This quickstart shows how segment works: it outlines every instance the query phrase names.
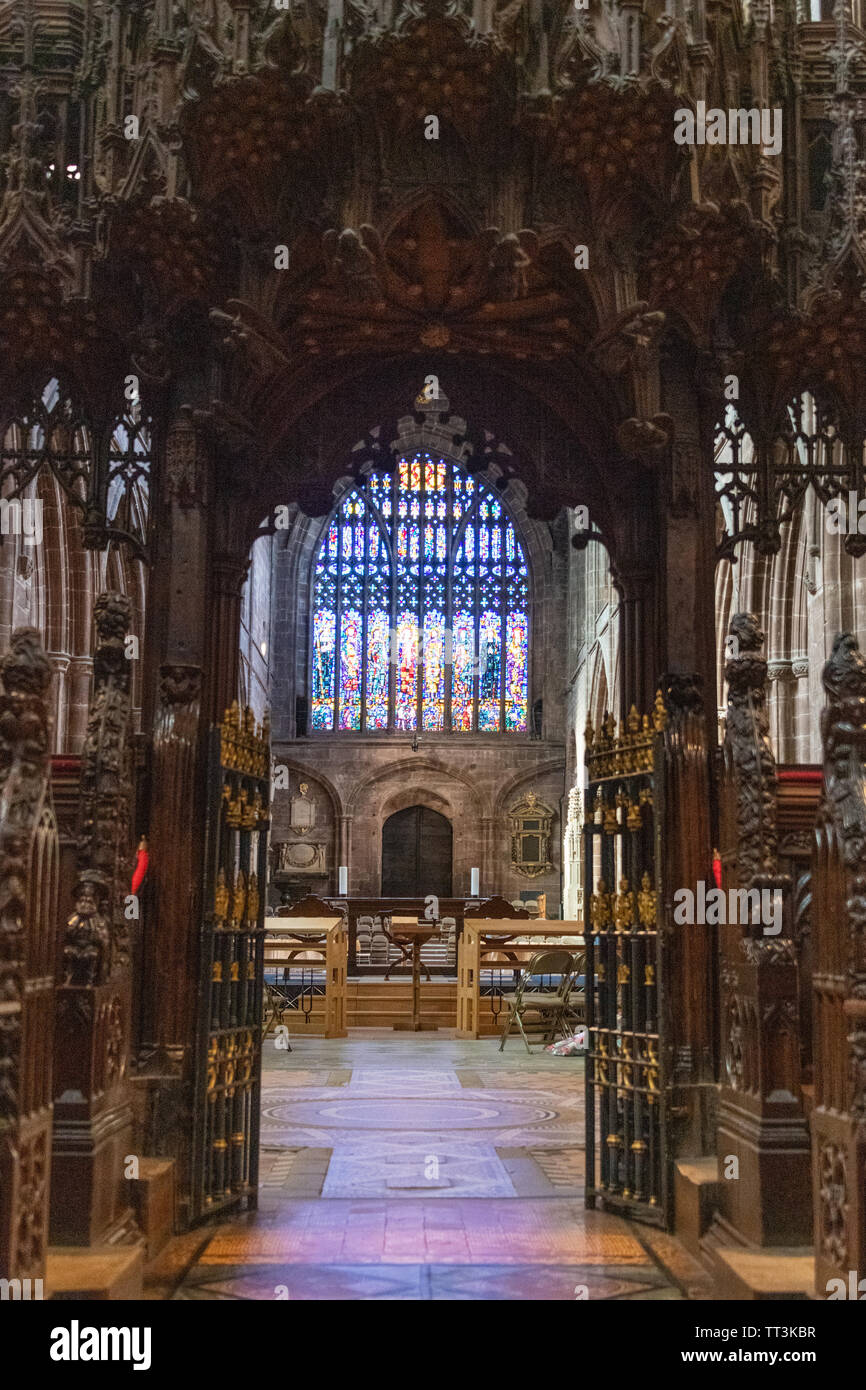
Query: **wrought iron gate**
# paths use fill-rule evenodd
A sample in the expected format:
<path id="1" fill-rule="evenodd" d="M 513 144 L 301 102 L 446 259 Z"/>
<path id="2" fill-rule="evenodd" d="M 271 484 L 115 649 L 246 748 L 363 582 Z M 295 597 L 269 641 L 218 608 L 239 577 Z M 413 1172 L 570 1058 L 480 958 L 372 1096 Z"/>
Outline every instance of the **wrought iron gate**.
<path id="1" fill-rule="evenodd" d="M 212 729 L 208 773 L 208 809 L 200 961 L 199 1033 L 197 1059 L 192 1217 L 196 1220 L 237 1203 L 252 1209 L 257 1201 L 259 1131 L 264 919 L 270 784 L 269 725 L 256 726 L 252 712 L 232 705 L 221 725 Z"/>
<path id="2" fill-rule="evenodd" d="M 659 694 L 652 716 L 640 716 L 634 708 L 617 736 L 614 716 L 606 715 L 598 732 L 586 725 L 586 757 L 589 775 L 585 826 L 585 901 L 588 918 L 586 972 L 588 1047 L 586 1055 L 586 1206 L 602 1206 L 633 1218 L 668 1225 L 671 1187 L 667 1137 L 664 968 L 658 906 L 662 901 L 660 834 L 662 812 L 665 709 Z"/>

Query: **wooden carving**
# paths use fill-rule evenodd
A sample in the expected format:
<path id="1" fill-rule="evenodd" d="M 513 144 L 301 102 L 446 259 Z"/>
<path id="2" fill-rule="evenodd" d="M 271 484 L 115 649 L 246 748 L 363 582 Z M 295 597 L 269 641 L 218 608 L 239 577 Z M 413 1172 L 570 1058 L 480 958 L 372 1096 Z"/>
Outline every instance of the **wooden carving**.
<path id="1" fill-rule="evenodd" d="M 528 910 L 521 908 L 515 908 L 512 903 L 498 896 L 486 899 L 474 907 L 467 908 L 464 914 L 464 920 L 488 919 L 492 920 L 505 919 L 517 919 L 524 920 L 529 918 Z"/>
<path id="2" fill-rule="evenodd" d="M 11 648 L 0 663 L 3 692 L 0 698 L 0 973 L 0 1120 L 14 1120 L 20 1103 L 19 1056 L 31 841 L 46 785 L 48 764 L 48 722 L 46 702 L 51 672 L 36 629 L 19 629 L 13 634 Z"/>
<path id="3" fill-rule="evenodd" d="M 725 744 L 736 778 L 737 846 L 738 881 L 741 886 L 752 887 L 777 874 L 776 781 L 775 761 L 769 741 L 769 724 L 765 700 L 767 663 L 762 654 L 764 635 L 755 616 L 748 613 L 738 613 L 731 619 L 730 634 L 737 654 L 726 662 L 725 673 L 729 689 Z"/>
<path id="4" fill-rule="evenodd" d="M 721 785 L 721 854 L 728 920 L 719 929 L 719 959 L 724 1077 L 720 1098 L 717 1143 L 721 1163 L 729 1154 L 738 1158 L 740 1182 L 720 1184 L 720 1211 L 729 1226 L 757 1245 L 796 1244 L 805 1237 L 808 1206 L 808 1133 L 802 1102 L 799 1038 L 799 992 L 795 946 L 785 932 L 790 878 L 779 871 L 775 760 L 770 742 L 766 702 L 767 663 L 762 654 L 764 635 L 754 614 L 738 613 L 731 621 L 728 646 L 734 653 L 726 664 L 728 699 Z"/>
<path id="5" fill-rule="evenodd" d="M 128 877 L 128 822 L 130 787 L 127 741 L 130 707 L 130 663 L 125 654 L 125 638 L 129 631 L 131 615 L 130 600 L 121 594 L 101 593 L 95 604 L 97 640 L 94 662 L 94 684 L 82 761 L 81 782 L 81 813 L 78 852 L 78 879 L 75 891 L 75 911 L 68 921 L 63 955 L 66 984 L 89 985 L 102 984 L 113 969 L 125 966 L 129 959 L 128 936 L 120 889 Z"/>
<path id="6" fill-rule="evenodd" d="M 48 1231 L 47 1215 L 51 1116 L 51 1056 L 58 861 L 57 833 L 49 786 L 49 722 L 46 703 L 52 672 L 36 630 L 27 628 L 14 631 L 9 652 L 0 661 L 0 989 L 0 1278 L 32 1280 L 43 1277 Z M 23 1038 L 27 1038 L 27 1059 L 22 1056 Z"/>
<path id="7" fill-rule="evenodd" d="M 819 811 L 814 835 L 812 902 L 815 1105 L 812 1124 L 816 1295 L 826 1297 L 842 1282 L 847 1297 L 848 1270 L 862 1271 L 866 1255 L 866 1161 L 862 1138 L 866 1107 L 866 661 L 851 633 L 836 638 L 822 677 L 828 701 L 821 718 L 824 757 L 824 795 Z"/>
<path id="8" fill-rule="evenodd" d="M 830 701 L 821 718 L 824 745 L 826 802 L 833 821 L 839 853 L 847 873 L 846 914 L 848 996 L 844 1010 L 851 1021 L 850 1046 L 851 1115 L 859 1122 L 866 1120 L 866 661 L 851 633 L 837 636 L 822 679 Z"/>

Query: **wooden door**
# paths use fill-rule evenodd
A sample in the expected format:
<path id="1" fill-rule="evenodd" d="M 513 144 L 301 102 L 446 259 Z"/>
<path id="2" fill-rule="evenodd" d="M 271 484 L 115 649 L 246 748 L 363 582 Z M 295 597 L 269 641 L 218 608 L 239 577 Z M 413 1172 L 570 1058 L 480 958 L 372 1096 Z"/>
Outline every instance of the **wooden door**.
<path id="1" fill-rule="evenodd" d="M 432 894 L 442 897 L 450 897 L 452 890 L 452 825 L 446 817 L 424 806 L 414 806 L 390 816 L 383 826 L 382 851 L 382 897 L 425 897 Z"/>

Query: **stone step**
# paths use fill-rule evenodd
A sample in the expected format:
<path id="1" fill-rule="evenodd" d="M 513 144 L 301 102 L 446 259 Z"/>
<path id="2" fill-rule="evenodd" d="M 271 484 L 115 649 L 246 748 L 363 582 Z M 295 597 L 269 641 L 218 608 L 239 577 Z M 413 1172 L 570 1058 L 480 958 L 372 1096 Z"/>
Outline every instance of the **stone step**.
<path id="1" fill-rule="evenodd" d="M 146 1238 L 146 1255 L 149 1263 L 163 1249 L 174 1232 L 175 1213 L 174 1208 L 175 1194 L 174 1159 L 143 1157 L 139 1161 L 138 1177 L 129 1179 L 132 1201 L 138 1223 Z"/>
<path id="2" fill-rule="evenodd" d="M 143 1240 L 131 1246 L 82 1248 L 74 1247 L 50 1247 L 47 1256 L 45 1282 L 47 1296 L 54 1300 L 67 1301 L 124 1301 L 141 1299 L 145 1264 L 145 1244 Z"/>
<path id="3" fill-rule="evenodd" d="M 407 979 L 383 981 L 361 979 L 347 982 L 346 1023 L 347 1028 L 389 1028 L 407 1022 L 411 1017 L 412 983 Z M 444 1028 L 457 1028 L 457 981 L 421 982 L 421 1018 Z M 300 1010 L 287 1010 L 281 1019 L 292 1035 L 306 1032 L 313 1036 L 320 1035 L 324 1030 L 325 998 L 318 995 L 313 998 L 308 1021 L 306 1013 Z M 489 1005 L 481 1003 L 480 1030 L 484 1036 L 498 1035 L 503 1024 L 495 1019 Z"/>

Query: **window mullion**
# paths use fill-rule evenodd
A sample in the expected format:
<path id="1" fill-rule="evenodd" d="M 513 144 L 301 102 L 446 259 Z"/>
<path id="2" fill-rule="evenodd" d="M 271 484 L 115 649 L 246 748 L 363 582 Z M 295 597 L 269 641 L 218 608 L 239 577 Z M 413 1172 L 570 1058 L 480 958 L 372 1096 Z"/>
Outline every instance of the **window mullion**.
<path id="1" fill-rule="evenodd" d="M 394 732 L 396 725 L 397 620 L 397 605 L 399 574 L 398 541 L 399 524 L 398 511 L 399 483 L 399 469 L 396 467 L 391 477 L 390 560 L 390 607 L 388 660 L 389 666 L 388 729 Z"/>
<path id="2" fill-rule="evenodd" d="M 423 648 L 423 631 L 425 596 L 424 555 L 426 484 L 426 469 L 424 456 L 420 455 L 420 487 L 418 495 L 417 543 L 418 549 L 416 602 L 415 608 L 416 616 L 416 731 L 420 732 L 423 727 L 423 683 L 424 675 L 422 658 Z M 410 547 L 410 567 L 411 565 L 411 545 Z"/>
<path id="3" fill-rule="evenodd" d="M 508 609 L 507 600 L 506 527 L 504 517 L 504 508 L 500 505 L 500 517 L 498 523 L 500 538 L 499 576 L 500 598 L 500 661 L 499 694 L 500 698 L 499 725 L 500 732 L 505 731 L 505 688 L 507 645 L 507 615 Z"/>
<path id="4" fill-rule="evenodd" d="M 340 703 L 342 652 L 341 632 L 342 624 L 343 550 L 343 509 L 342 504 L 337 514 L 337 563 L 335 617 L 334 693 L 333 706 L 333 730 L 338 731 L 340 727 Z"/>
<path id="5" fill-rule="evenodd" d="M 470 523 L 474 529 L 473 594 L 473 630 L 474 634 L 473 673 L 473 708 L 472 731 L 477 732 L 479 728 L 480 670 L 480 632 L 481 610 L 480 581 L 480 489 L 476 484 L 474 503 L 474 510 Z"/>
<path id="6" fill-rule="evenodd" d="M 362 637 L 360 699 L 360 730 L 366 733 L 366 706 L 368 663 L 368 627 L 369 605 L 369 516 L 365 493 L 363 499 L 363 571 L 362 594 Z"/>
<path id="7" fill-rule="evenodd" d="M 454 654 L 453 605 L 453 538 L 455 530 L 454 520 L 453 488 L 455 471 L 453 466 L 449 466 L 446 475 L 446 557 L 444 620 L 445 624 L 443 660 L 444 675 L 443 732 L 450 732 L 452 727 L 451 703 Z"/>

